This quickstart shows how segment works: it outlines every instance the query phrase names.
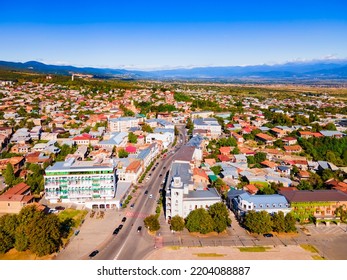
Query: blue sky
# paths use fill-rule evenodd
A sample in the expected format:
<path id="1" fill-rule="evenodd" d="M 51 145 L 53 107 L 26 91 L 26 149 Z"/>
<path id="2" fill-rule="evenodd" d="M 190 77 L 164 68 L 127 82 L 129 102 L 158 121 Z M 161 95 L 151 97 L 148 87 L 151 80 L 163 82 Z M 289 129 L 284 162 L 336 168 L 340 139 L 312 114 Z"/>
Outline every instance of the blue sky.
<path id="1" fill-rule="evenodd" d="M 284 63 L 288 61 L 321 59 L 326 58 L 347 58 L 347 0 L 313 1 L 309 0 L 273 1 L 222 1 L 218 0 L 210 1 L 114 1 L 63 1 L 5 1 L 1 3 L 0 18 L 0 60 L 15 61 L 23 61 L 36 60 L 53 64 L 67 64 L 81 66 L 146 69 L 203 66 L 247 65 Z"/>

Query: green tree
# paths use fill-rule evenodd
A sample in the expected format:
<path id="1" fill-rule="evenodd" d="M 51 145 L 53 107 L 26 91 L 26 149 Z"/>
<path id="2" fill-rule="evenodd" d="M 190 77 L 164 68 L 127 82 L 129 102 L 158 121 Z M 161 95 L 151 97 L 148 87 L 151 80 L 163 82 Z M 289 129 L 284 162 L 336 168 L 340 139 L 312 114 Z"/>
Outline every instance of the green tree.
<path id="1" fill-rule="evenodd" d="M 222 169 L 220 165 L 217 165 L 210 167 L 210 170 L 214 172 L 215 175 L 219 175 Z"/>
<path id="2" fill-rule="evenodd" d="M 144 220 L 144 223 L 145 227 L 149 229 L 151 231 L 156 231 L 160 229 L 160 224 L 157 216 L 155 215 L 149 215 L 151 216 L 147 216 Z"/>
<path id="3" fill-rule="evenodd" d="M 294 232 L 298 231 L 296 229 L 295 223 L 296 225 L 296 220 L 292 213 L 290 212 L 286 214 L 285 219 L 285 232 Z"/>
<path id="4" fill-rule="evenodd" d="M 61 236 L 60 231 L 60 223 L 58 217 L 53 214 L 48 215 L 44 215 L 43 217 L 36 217 L 28 227 L 28 232 L 29 246 L 30 250 L 39 256 L 49 255 L 59 250 L 59 249 L 62 244 Z"/>
<path id="5" fill-rule="evenodd" d="M 132 132 L 131 131 L 128 135 L 128 141 L 131 143 L 137 143 L 138 136 L 136 135 Z"/>
<path id="6" fill-rule="evenodd" d="M 0 230 L 0 253 L 5 253 L 13 247 L 13 241 L 10 235 L 5 232 L 1 227 Z"/>
<path id="7" fill-rule="evenodd" d="M 183 218 L 178 215 L 177 215 L 173 217 L 172 218 L 170 222 L 170 229 L 176 231 L 183 231 L 183 230 L 185 226 L 185 222 Z"/>
<path id="8" fill-rule="evenodd" d="M 149 133 L 153 133 L 153 131 L 152 127 L 148 124 L 144 124 L 142 127 L 142 131 L 145 132 Z"/>
<path id="9" fill-rule="evenodd" d="M 343 222 L 347 222 L 347 208 L 346 210 L 343 206 L 339 206 L 335 211 L 336 218 L 337 217 L 339 217 L 342 223 Z"/>
<path id="10" fill-rule="evenodd" d="M 271 216 L 265 211 L 257 212 L 253 210 L 250 210 L 245 216 L 244 221 L 244 225 L 249 231 L 254 233 L 261 234 L 271 232 L 272 228 L 272 223 Z"/>
<path id="11" fill-rule="evenodd" d="M 255 154 L 254 159 L 256 163 L 260 163 L 266 160 L 266 153 L 260 152 L 259 152 Z"/>
<path id="12" fill-rule="evenodd" d="M 15 238 L 16 230 L 16 229 L 18 226 L 18 224 L 17 215 L 13 214 L 5 214 L 4 216 L 0 217 L 0 228 L 6 232 L 11 238 L 14 243 Z"/>
<path id="13" fill-rule="evenodd" d="M 186 219 L 186 228 L 191 232 L 198 232 L 204 234 L 211 232 L 214 230 L 214 222 L 210 215 L 208 213 L 204 208 L 200 208 L 190 212 Z"/>
<path id="14" fill-rule="evenodd" d="M 297 189 L 300 190 L 313 190 L 313 188 L 311 184 L 306 180 L 301 180 L 299 184 L 298 186 L 297 184 Z"/>
<path id="15" fill-rule="evenodd" d="M 285 224 L 285 217 L 283 212 L 281 211 L 280 211 L 277 213 L 275 212 L 272 217 L 272 230 L 279 233 L 281 232 L 285 232 L 286 229 Z"/>
<path id="16" fill-rule="evenodd" d="M 228 210 L 225 204 L 221 202 L 214 204 L 210 206 L 208 210 L 208 214 L 210 215 L 213 220 L 214 224 L 214 231 L 218 232 L 219 233 L 224 231 L 227 227 L 227 226 L 231 225 L 231 219 L 230 221 Z"/>
<path id="17" fill-rule="evenodd" d="M 12 164 L 8 163 L 6 166 L 6 168 L 4 172 L 3 171 L 4 180 L 5 178 L 5 183 L 10 187 L 12 187 L 14 183 L 15 179 L 15 177 L 14 170 Z"/>
<path id="18" fill-rule="evenodd" d="M 124 158 L 128 157 L 129 153 L 124 150 L 125 149 L 120 149 L 118 152 L 118 157 L 120 158 Z"/>
<path id="19" fill-rule="evenodd" d="M 333 123 L 328 123 L 327 126 L 326 124 L 324 128 L 327 130 L 337 130 L 335 124 Z"/>
<path id="20" fill-rule="evenodd" d="M 29 247 L 29 238 L 28 240 L 27 230 L 25 225 L 21 225 L 17 227 L 15 237 L 15 242 L 14 246 L 17 251 L 24 251 L 28 249 Z"/>

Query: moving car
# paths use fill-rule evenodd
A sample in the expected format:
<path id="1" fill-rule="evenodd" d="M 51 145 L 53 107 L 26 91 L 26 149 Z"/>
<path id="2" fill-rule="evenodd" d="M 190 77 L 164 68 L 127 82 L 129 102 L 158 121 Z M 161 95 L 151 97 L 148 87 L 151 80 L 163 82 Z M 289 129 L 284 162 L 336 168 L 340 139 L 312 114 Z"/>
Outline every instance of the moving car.
<path id="1" fill-rule="evenodd" d="M 146 196 L 148 194 L 148 190 L 147 189 L 144 193 Z"/>
<path id="2" fill-rule="evenodd" d="M 130 208 L 134 208 L 134 205 L 136 204 L 131 204 Z"/>
<path id="3" fill-rule="evenodd" d="M 99 252 L 98 250 L 95 250 L 89 254 L 90 259 L 91 258 L 97 255 Z"/>
<path id="4" fill-rule="evenodd" d="M 273 237 L 273 234 L 271 233 L 267 233 L 262 235 L 265 237 Z"/>
<path id="5" fill-rule="evenodd" d="M 77 236 L 79 234 L 80 230 L 75 230 L 74 234 Z"/>
<path id="6" fill-rule="evenodd" d="M 121 223 L 118 227 L 119 230 L 122 229 L 123 225 Z"/>
<path id="7" fill-rule="evenodd" d="M 113 232 L 114 235 L 117 235 L 118 234 L 120 229 L 118 228 L 116 228 Z"/>
<path id="8" fill-rule="evenodd" d="M 137 228 L 137 232 L 140 232 L 142 230 L 142 226 L 140 226 Z"/>
<path id="9" fill-rule="evenodd" d="M 151 194 L 150 193 L 149 198 L 152 198 L 154 196 Z"/>
<path id="10" fill-rule="evenodd" d="M 125 217 L 123 217 L 122 220 L 122 222 L 125 222 L 127 218 Z"/>

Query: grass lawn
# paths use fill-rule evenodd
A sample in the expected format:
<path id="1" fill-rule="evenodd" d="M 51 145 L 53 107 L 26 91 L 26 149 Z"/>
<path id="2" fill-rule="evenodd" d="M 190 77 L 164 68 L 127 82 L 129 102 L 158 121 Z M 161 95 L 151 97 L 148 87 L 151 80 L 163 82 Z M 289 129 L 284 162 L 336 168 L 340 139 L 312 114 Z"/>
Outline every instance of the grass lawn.
<path id="1" fill-rule="evenodd" d="M 207 258 L 212 257 L 224 257 L 225 255 L 226 254 L 211 253 L 195 253 L 197 254 L 193 254 L 199 257 L 209 257 Z"/>
<path id="2" fill-rule="evenodd" d="M 271 249 L 270 247 L 256 246 L 254 247 L 239 247 L 240 252 L 265 252 L 269 249 Z"/>

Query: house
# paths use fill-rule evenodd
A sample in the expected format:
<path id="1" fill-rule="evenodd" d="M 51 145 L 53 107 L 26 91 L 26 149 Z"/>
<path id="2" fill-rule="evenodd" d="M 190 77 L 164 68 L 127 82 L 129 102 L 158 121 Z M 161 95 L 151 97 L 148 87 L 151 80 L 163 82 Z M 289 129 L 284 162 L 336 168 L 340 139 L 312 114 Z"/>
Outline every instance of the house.
<path id="1" fill-rule="evenodd" d="M 243 219 L 247 212 L 253 210 L 257 212 L 264 211 L 268 212 L 270 214 L 281 212 L 283 212 L 285 215 L 291 211 L 290 205 L 288 201 L 284 195 L 277 194 L 269 195 L 252 195 L 247 192 L 238 195 L 232 199 L 233 210 L 239 219 Z M 233 190 L 228 191 L 233 193 Z"/>
<path id="2" fill-rule="evenodd" d="M 248 192 L 249 194 L 253 195 L 257 193 L 259 189 L 255 185 L 251 184 L 248 184 L 244 186 L 243 189 L 244 190 Z"/>
<path id="3" fill-rule="evenodd" d="M 230 135 L 238 142 L 236 143 L 243 143 L 245 141 L 243 137 L 237 133 L 233 132 L 234 131 L 230 131 Z"/>
<path id="4" fill-rule="evenodd" d="M 291 170 L 291 166 L 283 165 L 279 165 L 281 166 L 277 166 L 276 171 L 281 174 L 281 176 L 289 177 L 290 175 Z"/>
<path id="5" fill-rule="evenodd" d="M 278 138 L 282 138 L 283 137 L 287 134 L 286 133 L 283 129 L 276 127 L 275 127 L 271 129 L 270 130 L 269 132 L 274 135 Z"/>
<path id="6" fill-rule="evenodd" d="M 196 187 L 200 187 L 207 188 L 207 187 L 209 183 L 209 178 L 205 171 L 202 169 L 197 168 L 193 168 L 193 178 L 194 186 Z"/>
<path id="7" fill-rule="evenodd" d="M 18 143 L 13 146 L 12 145 L 11 152 L 12 153 L 21 154 L 25 154 L 29 153 L 30 149 L 31 149 L 31 145 L 23 143 L 21 144 Z"/>
<path id="8" fill-rule="evenodd" d="M 302 149 L 300 145 L 292 145 L 290 146 L 285 146 L 283 147 L 286 152 L 293 153 L 299 153 L 303 150 Z"/>
<path id="9" fill-rule="evenodd" d="M 34 196 L 32 194 L 31 196 L 30 186 L 22 182 L 14 186 L 1 195 L 0 196 L 0 213 L 14 214 L 18 214 L 21 210 L 22 208 L 35 202 Z"/>
<path id="10" fill-rule="evenodd" d="M 277 164 L 274 162 L 267 160 L 264 161 L 260 163 L 260 164 L 264 166 L 273 169 L 271 170 L 276 170 Z"/>
<path id="11" fill-rule="evenodd" d="M 44 153 L 38 152 L 32 152 L 34 153 L 30 153 L 25 156 L 25 161 L 29 163 L 37 164 L 42 166 L 42 165 L 46 163 L 49 164 L 53 161 L 52 160 L 49 156 L 45 156 Z"/>
<path id="12" fill-rule="evenodd" d="M 267 145 L 272 145 L 275 140 L 275 139 L 267 134 L 263 133 L 260 133 L 256 134 L 256 140 L 257 140 Z"/>
<path id="13" fill-rule="evenodd" d="M 282 138 L 282 141 L 285 146 L 295 145 L 297 143 L 297 139 L 293 137 L 288 137 L 290 136 Z"/>
<path id="14" fill-rule="evenodd" d="M 300 170 L 298 174 L 299 175 L 297 175 L 300 180 L 306 180 L 310 178 L 310 173 L 308 171 L 304 170 Z"/>
<path id="15" fill-rule="evenodd" d="M 197 118 L 193 120 L 194 128 L 195 129 L 202 129 L 210 131 L 211 138 L 213 139 L 217 138 L 221 135 L 222 131 L 221 126 L 215 118 Z"/>
<path id="16" fill-rule="evenodd" d="M 125 181 L 129 181 L 133 183 L 134 185 L 137 182 L 140 176 L 143 171 L 142 165 L 140 160 L 133 160 L 126 168 Z"/>
<path id="17" fill-rule="evenodd" d="M 94 146 L 98 144 L 99 142 L 99 140 L 95 137 L 87 133 L 82 133 L 84 134 L 78 135 L 72 138 L 73 142 L 74 140 L 77 145 L 83 145 L 90 146 L 88 145 Z"/>
<path id="18" fill-rule="evenodd" d="M 6 168 L 8 163 L 12 165 L 14 170 L 15 175 L 16 174 L 24 164 L 25 160 L 26 159 L 22 156 L 15 156 L 17 157 L 13 157 L 4 159 L 0 159 L 0 175 Z"/>
<path id="19" fill-rule="evenodd" d="M 230 156 L 231 150 L 233 148 L 229 147 L 220 147 L 219 150 L 221 155 L 223 155 Z"/>
<path id="20" fill-rule="evenodd" d="M 247 164 L 247 157 L 243 154 L 234 154 L 233 157 L 233 162 L 241 164 Z"/>
<path id="21" fill-rule="evenodd" d="M 321 133 L 324 137 L 328 137 L 341 138 L 347 135 L 343 133 L 338 131 L 334 131 L 322 130 L 321 132 L 320 130 L 320 135 Z"/>
<path id="22" fill-rule="evenodd" d="M 114 147 L 125 147 L 128 141 L 128 132 L 116 132 L 106 135 L 104 135 L 104 139 L 98 143 L 98 147 L 105 149 L 109 151 L 112 151 Z"/>

